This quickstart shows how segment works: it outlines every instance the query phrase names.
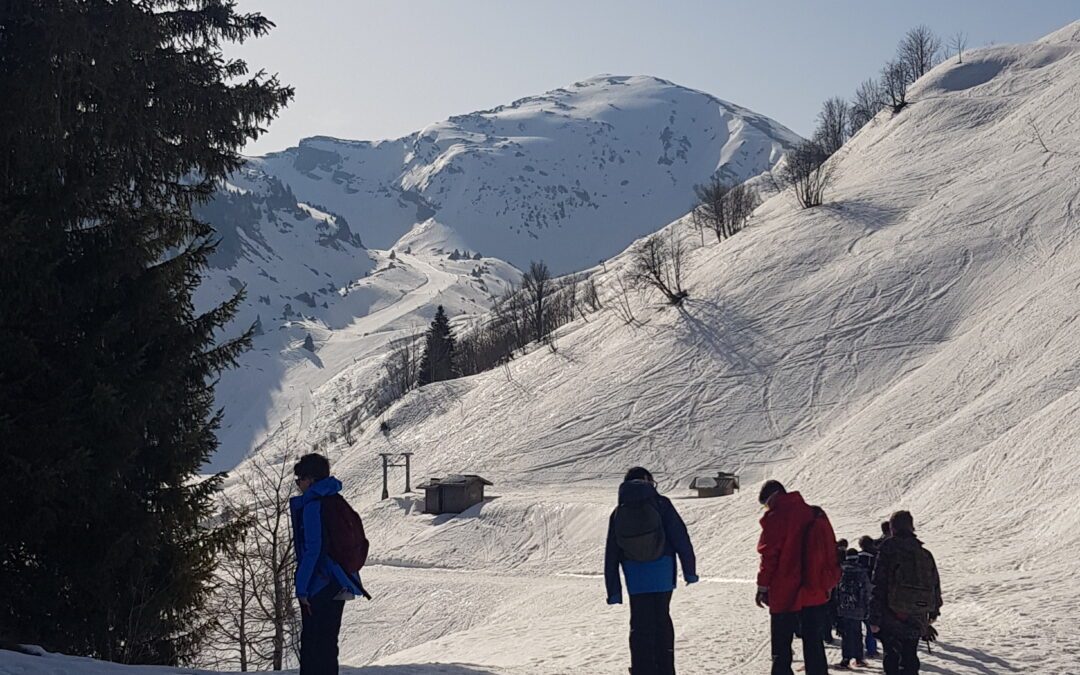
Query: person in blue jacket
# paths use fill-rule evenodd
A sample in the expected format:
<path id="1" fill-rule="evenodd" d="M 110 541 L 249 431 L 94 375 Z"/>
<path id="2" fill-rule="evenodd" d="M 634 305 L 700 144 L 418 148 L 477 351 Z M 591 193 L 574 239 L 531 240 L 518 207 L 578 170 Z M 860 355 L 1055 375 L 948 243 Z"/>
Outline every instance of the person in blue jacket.
<path id="1" fill-rule="evenodd" d="M 620 545 L 616 530 L 616 509 L 609 522 L 605 558 L 605 578 L 608 604 L 621 604 L 623 599 L 619 570 L 621 566 L 630 600 L 630 633 L 631 671 L 633 675 L 674 675 L 674 628 L 670 614 L 670 601 L 677 584 L 676 555 L 679 559 L 686 584 L 698 582 L 695 555 L 686 526 L 669 499 L 658 494 L 652 474 L 644 468 L 634 467 L 628 471 L 619 489 L 619 506 L 644 503 L 652 504 L 659 514 L 663 540 L 662 553 L 655 560 L 643 561 L 631 559 Z"/>
<path id="2" fill-rule="evenodd" d="M 366 594 L 357 575 L 350 575 L 328 556 L 324 549 L 321 499 L 341 492 L 342 482 L 330 475 L 330 464 L 324 456 L 312 453 L 302 456 L 294 466 L 294 475 L 301 495 L 290 498 L 290 507 L 297 564 L 295 581 L 297 597 L 301 606 L 301 620 L 300 675 L 338 675 L 338 640 L 345 601 Z"/>

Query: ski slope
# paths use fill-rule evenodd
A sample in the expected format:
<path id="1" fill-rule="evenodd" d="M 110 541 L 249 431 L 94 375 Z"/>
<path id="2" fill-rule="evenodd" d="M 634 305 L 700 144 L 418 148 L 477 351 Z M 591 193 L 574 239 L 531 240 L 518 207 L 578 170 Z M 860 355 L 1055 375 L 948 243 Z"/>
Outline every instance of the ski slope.
<path id="1" fill-rule="evenodd" d="M 375 379 L 387 340 L 421 328 L 433 317 L 436 305 L 415 300 L 439 297 L 452 319 L 478 315 L 536 259 L 560 274 L 590 267 L 687 212 L 694 201 L 694 187 L 716 175 L 740 181 L 770 169 L 799 137 L 774 121 L 720 99 L 652 77 L 600 76 L 490 110 L 455 116 L 400 139 L 372 142 L 313 137 L 286 151 L 250 159 L 198 214 L 215 227 L 222 241 L 196 298 L 199 309 L 211 308 L 244 288 L 246 295 L 231 329 L 234 334 L 258 321 L 254 349 L 241 358 L 239 369 L 224 373 L 216 401 L 225 410 L 219 448 L 206 470 L 231 469 L 254 448 L 264 444 L 283 426 L 308 436 L 318 416 L 316 391 L 342 373 L 342 364 L 364 363 L 364 374 L 353 368 L 352 382 L 362 387 Z M 428 285 L 435 267 L 457 275 L 452 283 Z M 298 350 L 309 334 L 319 347 L 314 353 Z M 324 398 L 356 397 L 347 387 Z"/>
<path id="2" fill-rule="evenodd" d="M 753 606 L 758 483 L 776 476 L 830 513 L 839 537 L 875 534 L 878 522 L 899 507 L 913 510 L 918 532 L 939 560 L 945 596 L 938 646 L 924 660 L 923 673 L 1074 675 L 1079 672 L 1074 609 L 1080 602 L 1080 497 L 1078 435 L 1080 424 L 1080 241 L 1080 21 L 1033 44 L 982 48 L 938 66 L 911 89 L 911 105 L 897 116 L 884 111 L 836 156 L 838 179 L 824 207 L 801 211 L 785 193 L 762 204 L 747 230 L 721 244 L 700 241 L 683 221 L 670 225 L 693 249 L 685 269 L 689 298 L 679 311 L 646 292 L 628 298 L 638 323 L 627 326 L 612 309 L 625 254 L 596 271 L 607 309 L 562 328 L 555 351 L 540 348 L 499 370 L 414 391 L 386 414 L 387 432 L 371 427 L 353 442 L 328 447 L 347 494 L 362 510 L 373 549 L 364 582 L 376 599 L 347 606 L 342 634 L 342 658 L 357 674 L 613 675 L 627 671 L 627 607 L 607 607 L 601 578 L 604 531 L 621 473 L 636 463 L 652 468 L 688 523 L 703 582 L 675 592 L 678 672 L 691 675 L 768 673 L 767 614 Z M 456 517 L 424 515 L 418 495 L 400 495 L 380 500 L 378 452 L 414 451 L 414 477 L 473 471 L 494 481 L 493 498 Z M 713 468 L 740 471 L 745 491 L 713 501 L 687 498 L 690 477 Z M 79 662 L 0 654 L 0 672 L 36 675 L 75 671 Z M 85 672 L 101 675 L 142 672 L 93 663 Z"/>
<path id="3" fill-rule="evenodd" d="M 603 534 L 620 474 L 639 463 L 658 471 L 664 491 L 682 497 L 693 474 L 717 468 L 740 471 L 747 491 L 728 499 L 675 501 L 689 523 L 705 584 L 678 590 L 674 604 L 680 673 L 767 672 L 767 617 L 751 603 L 759 509 L 754 494 L 762 478 L 776 476 L 830 511 L 841 537 L 875 534 L 878 522 L 899 507 L 913 510 L 920 534 L 940 560 L 946 597 L 939 649 L 926 658 L 926 673 L 1077 673 L 1072 609 L 1080 599 L 1075 548 L 1080 542 L 1080 455 L 1075 451 L 1080 415 L 1080 334 L 1076 331 L 1080 282 L 1080 111 L 1080 23 L 1032 45 L 987 47 L 938 66 L 911 89 L 911 105 L 898 115 L 883 112 L 835 157 L 838 179 L 825 207 L 800 211 L 787 194 L 771 199 L 758 210 L 749 229 L 722 244 L 700 242 L 684 223 L 673 224 L 695 249 L 687 265 L 688 300 L 680 312 L 647 293 L 630 298 L 640 326 L 628 326 L 611 310 L 567 326 L 558 337 L 557 354 L 542 348 L 500 370 L 414 392 L 386 415 L 389 434 L 373 430 L 332 456 L 354 499 L 366 503 L 376 565 L 367 575 L 378 600 L 348 609 L 350 663 L 390 665 L 438 660 L 472 663 L 499 674 L 618 673 L 626 669 L 626 608 L 607 608 L 600 578 Z M 494 481 L 497 498 L 454 519 L 424 516 L 410 497 L 379 504 L 377 452 L 408 449 L 421 476 L 474 471 Z M 624 256 L 596 271 L 610 308 Z"/>

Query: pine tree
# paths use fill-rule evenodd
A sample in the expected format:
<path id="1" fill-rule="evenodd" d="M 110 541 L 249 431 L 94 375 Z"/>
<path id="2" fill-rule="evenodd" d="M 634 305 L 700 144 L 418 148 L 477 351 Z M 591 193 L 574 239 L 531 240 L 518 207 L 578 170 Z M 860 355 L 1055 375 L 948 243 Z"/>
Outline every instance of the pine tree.
<path id="1" fill-rule="evenodd" d="M 125 662 L 173 664 L 186 660 L 196 649 L 207 625 L 200 615 L 219 551 L 232 533 L 209 524 L 223 475 L 200 480 L 197 473 L 215 449 L 220 412 L 214 409 L 213 384 L 219 372 L 232 364 L 250 340 L 247 331 L 226 340 L 220 333 L 235 312 L 240 296 L 199 315 L 191 299 L 214 246 L 212 229 L 191 216 L 191 205 L 207 200 L 225 175 L 241 166 L 239 151 L 290 100 L 293 91 L 261 73 L 249 77 L 245 63 L 223 58 L 220 44 L 264 35 L 273 25 L 258 14 L 236 14 L 233 0 L 5 0 L 0 11 L 0 242 L 0 475 L 0 640 L 40 644 L 49 649 Z"/>
<path id="2" fill-rule="evenodd" d="M 455 339 L 443 307 L 439 305 L 435 317 L 425 335 L 425 347 L 420 366 L 419 384 L 423 385 L 455 378 L 459 376 L 456 360 Z"/>

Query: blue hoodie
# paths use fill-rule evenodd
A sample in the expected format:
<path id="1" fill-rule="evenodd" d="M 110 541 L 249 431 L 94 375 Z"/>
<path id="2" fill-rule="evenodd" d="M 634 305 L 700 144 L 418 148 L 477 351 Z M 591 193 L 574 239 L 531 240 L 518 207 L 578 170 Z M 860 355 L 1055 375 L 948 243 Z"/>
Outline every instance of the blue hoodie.
<path id="1" fill-rule="evenodd" d="M 321 498 L 340 493 L 343 484 L 332 475 L 314 483 L 306 493 L 291 498 L 290 503 L 294 540 L 294 547 L 297 559 L 296 584 L 296 594 L 298 598 L 307 598 L 315 595 L 325 588 L 332 580 L 342 589 L 350 592 L 356 596 L 366 596 L 358 575 L 350 575 L 327 555 L 323 548 L 323 529 L 321 515 Z"/>
<path id="2" fill-rule="evenodd" d="M 658 494 L 654 486 L 649 482 L 636 480 L 623 483 L 619 489 L 619 504 L 647 499 L 654 499 L 662 521 L 666 540 L 664 553 L 656 561 L 642 562 L 624 559 L 613 532 L 614 511 L 609 524 L 605 557 L 605 578 L 608 604 L 620 604 L 622 600 L 622 586 L 619 574 L 620 565 L 626 581 L 627 591 L 630 595 L 673 591 L 677 581 L 675 559 L 677 554 L 687 583 L 697 583 L 696 559 L 686 526 L 669 499 Z"/>

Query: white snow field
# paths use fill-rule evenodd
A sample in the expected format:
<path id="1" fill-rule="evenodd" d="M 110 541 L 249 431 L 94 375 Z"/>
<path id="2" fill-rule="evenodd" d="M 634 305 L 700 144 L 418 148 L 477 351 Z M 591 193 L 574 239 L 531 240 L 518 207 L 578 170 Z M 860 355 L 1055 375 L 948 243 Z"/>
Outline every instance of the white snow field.
<path id="1" fill-rule="evenodd" d="M 907 110 L 882 113 L 834 158 L 839 177 L 824 206 L 800 211 L 786 193 L 765 202 L 747 230 L 720 244 L 700 241 L 683 221 L 672 224 L 694 249 L 685 269 L 689 298 L 682 309 L 663 306 L 653 293 L 630 294 L 637 325 L 627 325 L 612 309 L 624 254 L 597 271 L 607 308 L 560 330 L 555 351 L 541 347 L 503 369 L 414 391 L 386 414 L 387 432 L 371 427 L 352 444 L 328 448 L 348 496 L 361 508 L 374 549 L 364 579 L 375 600 L 348 604 L 342 636 L 343 674 L 610 675 L 627 672 L 627 607 L 607 607 L 601 578 L 603 537 L 621 473 L 636 463 L 652 468 L 688 523 L 703 582 L 676 591 L 677 664 L 683 675 L 768 673 L 767 613 L 753 606 L 758 483 L 776 476 L 830 513 L 839 535 L 849 539 L 877 532 L 877 523 L 898 507 L 913 510 L 919 534 L 939 559 L 945 596 L 938 643 L 922 672 L 967 675 L 1080 674 L 1075 607 L 1080 606 L 1080 452 L 1080 302 L 1080 21 L 1030 45 L 988 47 L 941 64 L 913 87 Z M 495 481 L 494 498 L 456 517 L 424 515 L 415 494 L 379 501 L 378 451 L 414 451 L 414 477 L 473 471 Z M 33 675 L 82 672 L 103 675 L 167 672 L 0 652 L 0 672 Z M 740 471 L 744 490 L 731 498 L 688 499 L 689 478 L 712 468 Z"/>
<path id="2" fill-rule="evenodd" d="M 235 330 L 259 320 L 262 332 L 236 370 L 225 373 L 216 397 L 225 410 L 218 451 L 207 470 L 230 469 L 283 424 L 310 434 L 309 426 L 321 414 L 315 402 L 352 395 L 372 383 L 389 342 L 423 330 L 441 303 L 453 319 L 481 314 L 531 260 L 543 260 L 559 274 L 588 268 L 690 210 L 694 187 L 715 175 L 741 181 L 771 169 L 798 137 L 776 122 L 706 94 L 651 77 L 601 76 L 491 110 L 457 116 L 400 139 L 372 143 L 311 137 L 293 149 L 248 161 L 214 202 L 199 212 L 223 237 L 209 277 L 198 293 L 199 307 L 208 308 L 246 287 Z M 347 382 L 338 377 L 352 363 L 363 364 Z M 310 333 L 316 351 L 301 349 Z"/>

